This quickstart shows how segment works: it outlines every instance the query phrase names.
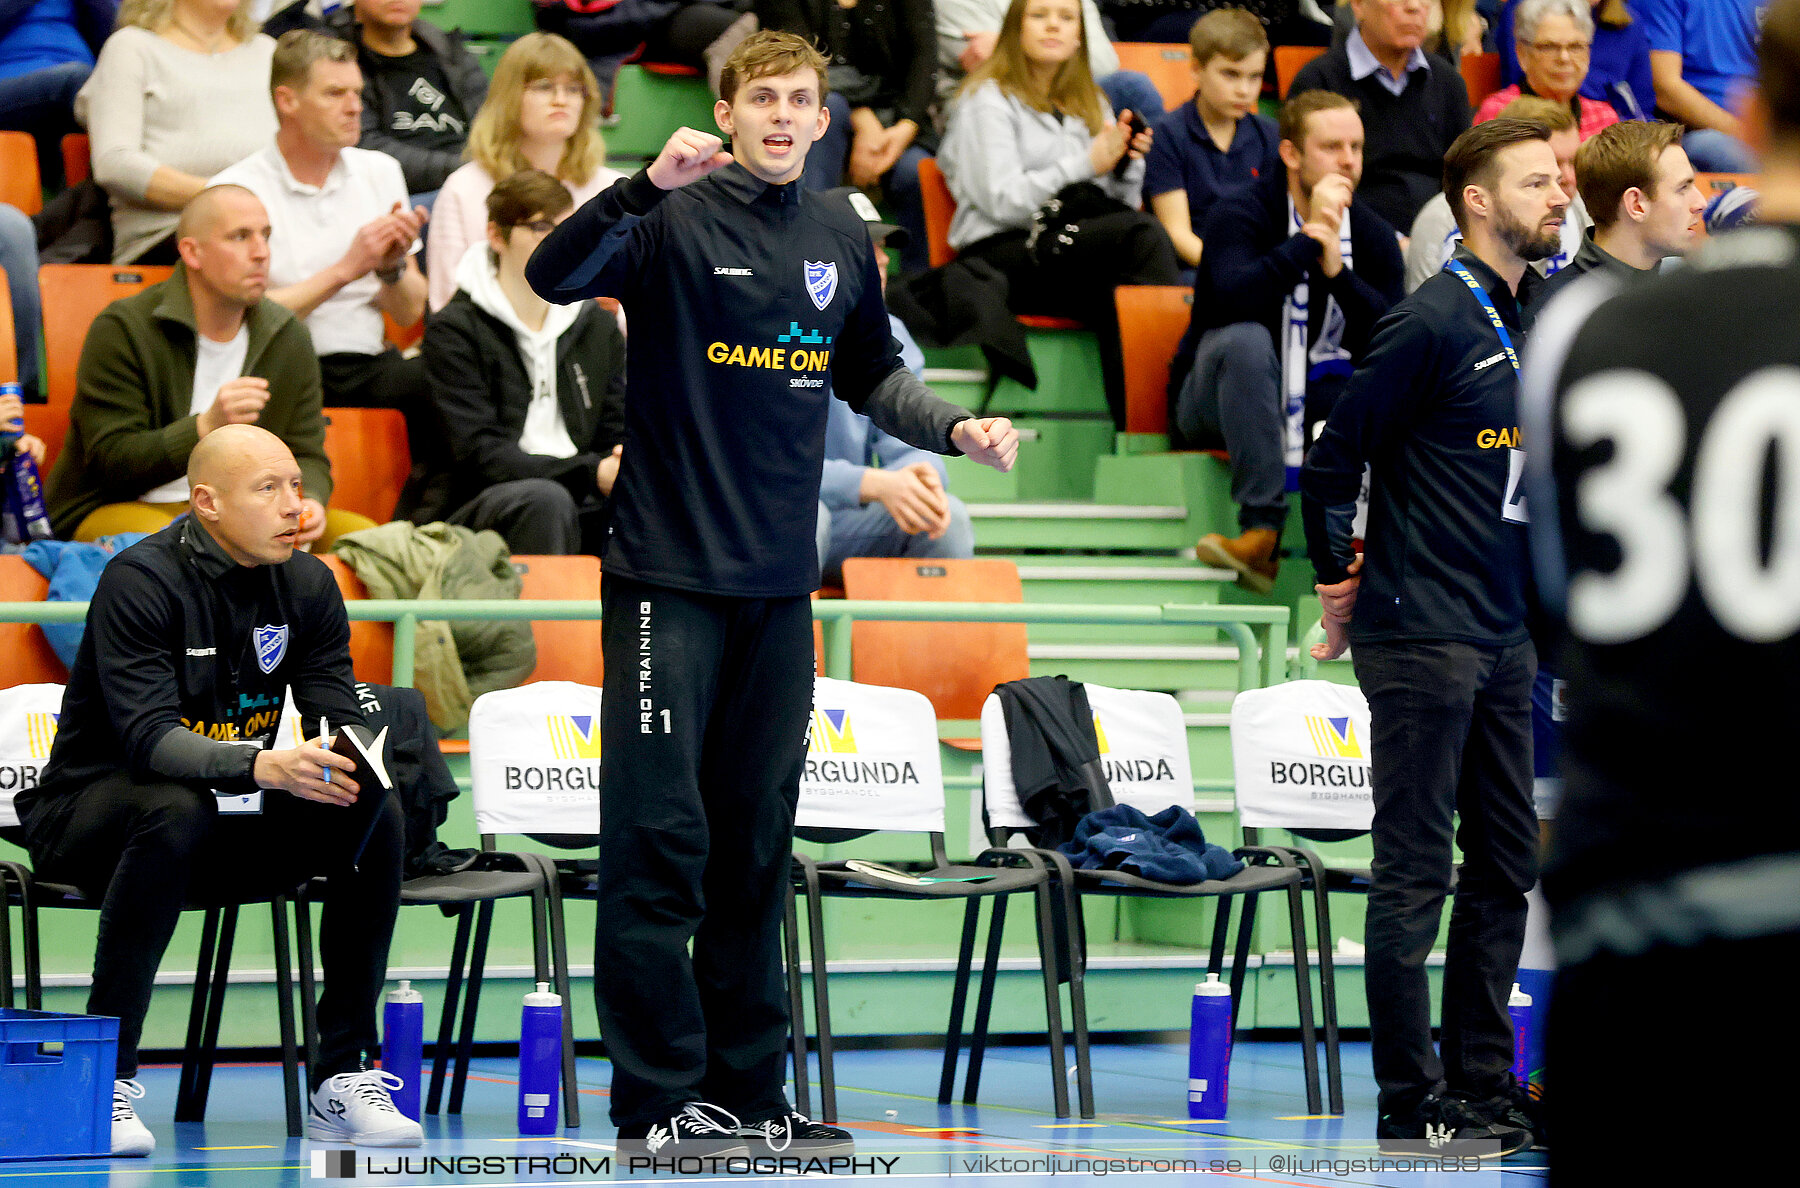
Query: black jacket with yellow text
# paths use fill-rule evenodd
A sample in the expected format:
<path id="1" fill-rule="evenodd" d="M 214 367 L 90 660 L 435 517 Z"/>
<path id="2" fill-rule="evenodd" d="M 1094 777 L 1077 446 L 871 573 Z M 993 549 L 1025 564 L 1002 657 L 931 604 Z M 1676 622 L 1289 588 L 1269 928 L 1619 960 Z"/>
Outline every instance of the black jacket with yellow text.
<path id="1" fill-rule="evenodd" d="M 828 399 L 834 394 L 907 443 L 939 453 L 953 453 L 948 433 L 971 414 L 936 397 L 903 365 L 891 333 L 867 228 L 843 198 L 806 192 L 800 184 L 768 185 L 735 162 L 689 185 L 665 193 L 644 173 L 613 185 L 572 214 L 537 249 L 526 270 L 534 290 L 554 302 L 609 295 L 623 301 L 629 320 L 624 454 L 613 495 L 612 537 L 604 559 L 607 571 L 648 583 L 716 595 L 755 598 L 797 597 L 817 589 L 819 574 L 814 536 Z"/>

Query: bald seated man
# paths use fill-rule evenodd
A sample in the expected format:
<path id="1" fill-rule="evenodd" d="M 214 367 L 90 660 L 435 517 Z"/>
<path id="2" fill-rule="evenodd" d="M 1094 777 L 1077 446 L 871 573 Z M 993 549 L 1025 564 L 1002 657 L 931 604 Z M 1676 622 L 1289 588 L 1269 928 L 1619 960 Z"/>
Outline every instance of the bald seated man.
<path id="1" fill-rule="evenodd" d="M 255 424 L 277 436 L 299 461 L 304 481 L 300 545 L 325 548 L 340 534 L 374 524 L 366 516 L 327 508 L 333 486 L 325 453 L 320 366 L 306 328 L 289 310 L 264 296 L 269 282 L 269 220 L 261 202 L 246 188 L 222 184 L 205 189 L 186 205 L 176 228 L 180 262 L 169 279 L 108 306 L 95 320 L 83 345 L 69 434 L 47 483 L 47 507 L 58 536 L 86 541 L 123 531 L 154 532 L 185 511 L 189 496 L 188 459 L 197 444 L 227 424 Z"/>
<path id="2" fill-rule="evenodd" d="M 388 1093 L 400 1079 L 365 1067 L 377 1039 L 375 1014 L 399 900 L 403 818 L 398 800 L 353 781 L 354 764 L 326 748 L 335 728 L 364 721 L 353 687 L 345 607 L 325 564 L 299 550 L 305 499 L 302 467 L 279 437 L 258 425 L 226 424 L 205 435 L 186 458 L 190 514 L 119 554 L 101 573 L 62 707 L 57 736 L 39 785 L 15 799 L 38 877 L 75 886 L 102 906 L 87 1013 L 120 1018 L 112 1132 L 113 1155 L 148 1155 L 155 1139 L 136 1114 L 138 1046 L 155 976 L 183 906 L 255 900 L 292 889 L 311 876 L 328 876 L 322 931 L 326 986 L 319 1008 L 320 1052 L 311 1068 L 311 1138 L 368 1146 L 416 1146 L 421 1128 L 396 1110 Z M 285 688 L 290 688 L 307 740 L 292 748 L 273 748 Z"/>

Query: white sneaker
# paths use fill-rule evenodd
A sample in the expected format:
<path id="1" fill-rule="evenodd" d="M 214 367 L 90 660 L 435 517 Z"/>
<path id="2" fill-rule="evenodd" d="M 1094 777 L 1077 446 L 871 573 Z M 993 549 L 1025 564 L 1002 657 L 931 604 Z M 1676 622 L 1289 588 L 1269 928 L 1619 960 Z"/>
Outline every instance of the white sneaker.
<path id="1" fill-rule="evenodd" d="M 135 1080 L 115 1079 L 112 1114 L 110 1151 L 112 1156 L 144 1157 L 152 1152 L 155 1146 L 154 1136 L 138 1118 L 131 1099 L 144 1097 L 145 1089 Z"/>
<path id="2" fill-rule="evenodd" d="M 422 1144 L 422 1129 L 420 1124 L 401 1113 L 390 1098 L 389 1090 L 403 1086 L 403 1080 L 392 1073 L 377 1069 L 341 1074 L 329 1078 L 312 1094 L 308 1122 L 308 1137 L 314 1140 L 346 1142 L 354 1145 L 380 1147 L 413 1147 Z"/>

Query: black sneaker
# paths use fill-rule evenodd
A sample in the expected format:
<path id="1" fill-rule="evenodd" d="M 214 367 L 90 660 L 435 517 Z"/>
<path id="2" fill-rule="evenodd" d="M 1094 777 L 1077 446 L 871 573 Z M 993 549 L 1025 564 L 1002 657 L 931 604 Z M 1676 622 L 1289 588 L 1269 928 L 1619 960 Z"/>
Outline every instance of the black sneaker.
<path id="1" fill-rule="evenodd" d="M 1543 1085 L 1536 1083 L 1514 1083 L 1502 1119 L 1505 1124 L 1528 1129 L 1533 1137 L 1533 1150 L 1549 1150 L 1547 1133 L 1546 1112 Z"/>
<path id="2" fill-rule="evenodd" d="M 1532 1144 L 1530 1131 L 1490 1117 L 1471 1103 L 1454 1097 L 1429 1097 L 1409 1116 L 1383 1115 L 1377 1127 L 1378 1149 L 1382 1155 L 1448 1157 L 1472 1156 L 1479 1159 L 1500 1159 L 1526 1149 Z"/>
<path id="3" fill-rule="evenodd" d="M 622 1159 L 638 1156 L 671 1159 L 687 1156 L 721 1159 L 747 1157 L 750 1149 L 739 1136 L 740 1124 L 736 1116 L 720 1107 L 702 1102 L 692 1102 L 685 1105 L 667 1120 L 619 1129 L 616 1142 L 616 1155 Z"/>
<path id="4" fill-rule="evenodd" d="M 853 1156 L 855 1148 L 853 1136 L 845 1130 L 813 1121 L 798 1111 L 790 1111 L 785 1115 L 739 1127 L 738 1134 L 749 1142 L 751 1151 L 756 1155 L 788 1155 L 805 1157 Z"/>

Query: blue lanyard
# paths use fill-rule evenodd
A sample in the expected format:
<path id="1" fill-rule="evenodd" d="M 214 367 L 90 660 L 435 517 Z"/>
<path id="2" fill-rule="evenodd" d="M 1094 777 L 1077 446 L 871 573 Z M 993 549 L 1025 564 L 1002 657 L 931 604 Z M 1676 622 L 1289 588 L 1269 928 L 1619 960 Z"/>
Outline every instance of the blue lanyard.
<path id="1" fill-rule="evenodd" d="M 1481 284 L 1463 264 L 1452 257 L 1446 263 L 1446 268 L 1455 273 L 1469 288 L 1481 304 L 1492 324 L 1508 359 L 1517 374 L 1521 368 L 1509 333 L 1487 293 Z"/>

